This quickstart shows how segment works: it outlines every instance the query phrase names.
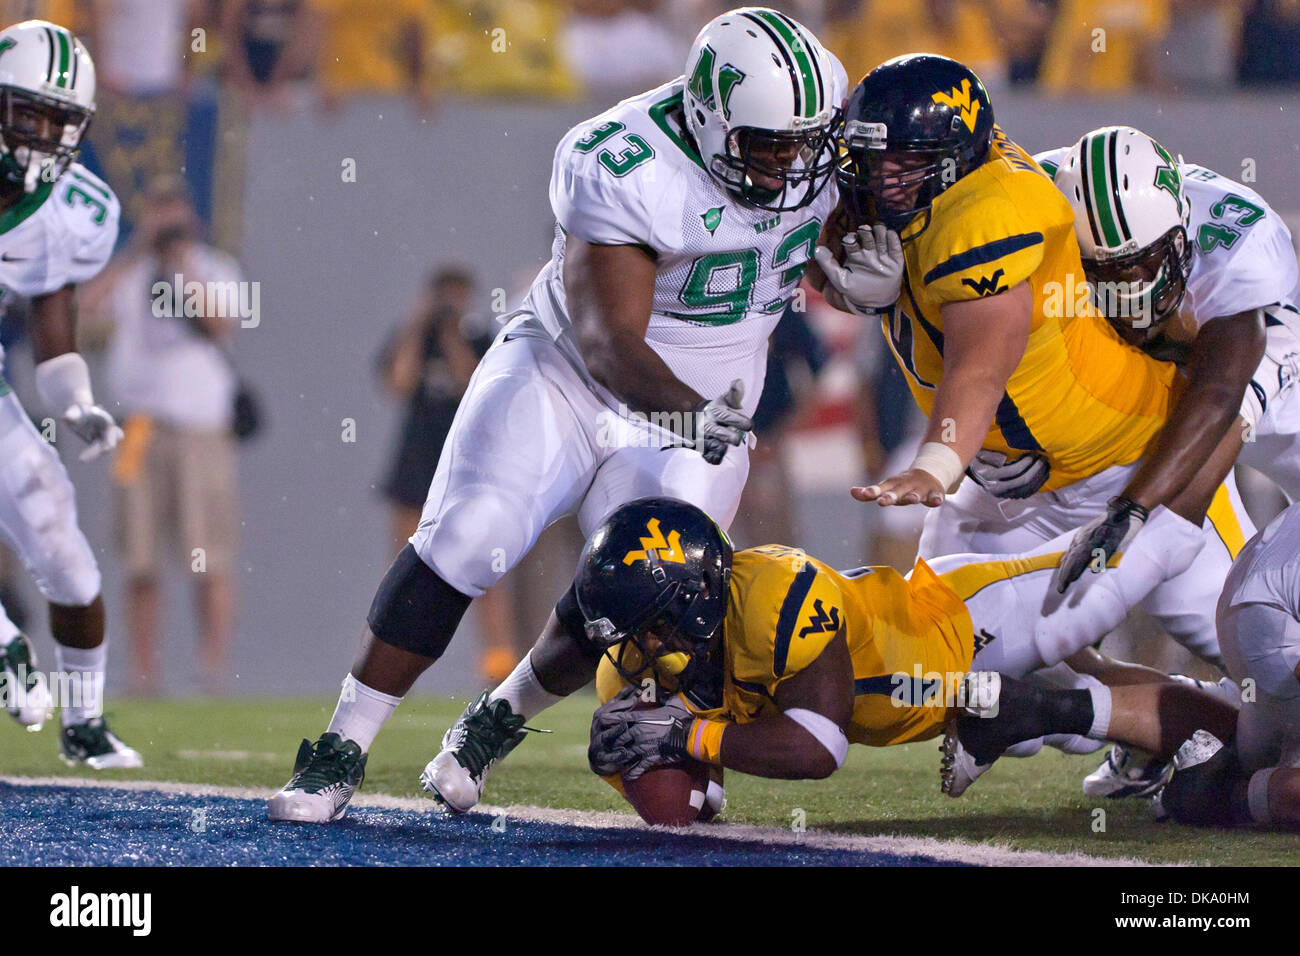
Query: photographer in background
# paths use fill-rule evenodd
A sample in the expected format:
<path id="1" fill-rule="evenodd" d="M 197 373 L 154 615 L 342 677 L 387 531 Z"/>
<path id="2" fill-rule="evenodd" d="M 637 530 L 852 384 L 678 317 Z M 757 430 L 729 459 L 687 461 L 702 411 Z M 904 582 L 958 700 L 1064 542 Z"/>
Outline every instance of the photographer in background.
<path id="1" fill-rule="evenodd" d="M 465 267 L 448 266 L 434 272 L 408 321 L 391 335 L 378 356 L 378 373 L 386 391 L 406 404 L 399 438 L 382 490 L 391 507 L 391 550 L 396 555 L 415 531 L 455 413 L 481 355 L 491 343 L 491 331 L 482 337 L 470 308 L 474 293 L 474 277 Z M 494 588 L 481 600 L 480 613 L 484 642 L 480 667 L 489 681 L 504 679 L 517 661 L 513 591 L 507 588 Z"/>
<path id="2" fill-rule="evenodd" d="M 236 261 L 200 239 L 202 228 L 182 179 L 166 176 L 151 184 L 133 245 L 104 271 L 85 296 L 84 307 L 90 318 L 112 329 L 106 379 L 126 434 L 114 463 L 116 538 L 128 584 L 127 619 L 131 641 L 131 691 L 148 697 L 160 693 L 159 640 L 162 612 L 160 573 L 169 562 L 193 576 L 200 643 L 200 688 L 206 695 L 226 692 L 236 601 L 234 576 L 239 520 L 235 442 L 235 410 L 240 388 L 227 351 L 241 317 L 227 293 L 219 299 L 215 288 L 243 291 L 242 277 Z M 204 285 L 203 309 L 183 308 L 195 281 Z"/>

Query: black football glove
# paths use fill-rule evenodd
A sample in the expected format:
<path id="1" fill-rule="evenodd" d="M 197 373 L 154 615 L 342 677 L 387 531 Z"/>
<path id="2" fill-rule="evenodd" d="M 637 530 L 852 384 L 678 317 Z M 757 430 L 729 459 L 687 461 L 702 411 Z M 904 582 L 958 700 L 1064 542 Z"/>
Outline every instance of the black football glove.
<path id="1" fill-rule="evenodd" d="M 593 718 L 588 758 L 591 770 L 602 777 L 622 771 L 628 780 L 634 780 L 650 769 L 680 762 L 687 757 L 687 732 L 694 717 L 677 696 L 663 706 L 639 708 L 641 702 L 636 688 L 629 687 L 595 711 Z"/>
<path id="2" fill-rule="evenodd" d="M 981 448 L 966 470 L 966 474 L 981 487 L 997 498 L 1004 499 L 1024 499 L 1037 492 L 1050 476 L 1050 469 L 1046 457 L 1031 451 L 1009 461 L 1002 453 Z"/>
<path id="3" fill-rule="evenodd" d="M 1099 571 L 1106 566 L 1114 555 L 1123 551 L 1148 518 L 1149 510 L 1122 496 L 1116 496 L 1108 502 L 1106 513 L 1083 527 L 1075 535 L 1057 570 L 1055 577 L 1057 592 L 1063 594 L 1068 586 L 1080 577 L 1089 566 Z"/>

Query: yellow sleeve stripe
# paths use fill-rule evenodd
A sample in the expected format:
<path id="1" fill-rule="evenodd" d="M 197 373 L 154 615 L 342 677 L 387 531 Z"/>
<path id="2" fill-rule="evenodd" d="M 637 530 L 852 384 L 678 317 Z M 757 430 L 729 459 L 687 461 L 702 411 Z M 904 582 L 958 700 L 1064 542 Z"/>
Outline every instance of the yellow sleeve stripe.
<path id="1" fill-rule="evenodd" d="M 1043 243 L 1043 234 L 1038 232 L 1015 235 L 997 240 L 971 249 L 953 256 L 937 265 L 924 275 L 923 284 L 927 285 L 946 276 L 980 265 L 992 262 L 1012 254 Z"/>
<path id="2" fill-rule="evenodd" d="M 1222 484 L 1217 489 L 1207 512 L 1207 516 L 1231 557 L 1234 561 L 1245 544 L 1246 538 L 1226 485 Z"/>
<path id="3" fill-rule="evenodd" d="M 996 561 L 977 561 L 954 569 L 937 576 L 965 603 L 989 585 L 1034 572 L 1057 567 L 1066 552 L 1046 553 L 1030 557 Z M 1122 558 L 1122 553 L 1117 553 L 1108 560 L 1107 567 L 1112 568 L 1118 567 Z"/>

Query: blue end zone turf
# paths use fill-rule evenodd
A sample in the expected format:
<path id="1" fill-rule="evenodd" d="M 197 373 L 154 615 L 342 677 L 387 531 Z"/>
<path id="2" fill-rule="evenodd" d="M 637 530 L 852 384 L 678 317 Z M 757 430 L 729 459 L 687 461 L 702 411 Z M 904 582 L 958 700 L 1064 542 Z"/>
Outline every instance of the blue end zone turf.
<path id="1" fill-rule="evenodd" d="M 637 829 L 604 829 L 507 819 L 503 829 L 484 813 L 451 818 L 432 812 L 354 807 L 342 822 L 325 826 L 270 823 L 262 800 L 114 789 L 0 784 L 0 865 L 197 865 L 201 866 L 302 865 L 582 865 L 873 866 L 956 865 L 925 856 L 780 845 Z"/>

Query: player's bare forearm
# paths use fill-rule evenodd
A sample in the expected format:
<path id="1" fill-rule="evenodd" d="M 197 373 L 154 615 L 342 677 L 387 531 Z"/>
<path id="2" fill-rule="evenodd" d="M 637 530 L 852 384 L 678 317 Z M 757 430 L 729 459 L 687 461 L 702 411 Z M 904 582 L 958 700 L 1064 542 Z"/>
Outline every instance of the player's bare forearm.
<path id="1" fill-rule="evenodd" d="M 782 713 L 745 724 L 734 724 L 728 727 L 722 738 L 720 756 L 723 767 L 744 773 L 778 779 L 821 779 L 833 773 L 838 765 L 830 750 L 801 724 Z M 843 731 L 851 721 L 853 706 L 853 665 L 844 630 L 843 626 L 812 663 L 779 685 L 774 699 L 782 711 L 802 710 L 821 715 Z"/>
<path id="2" fill-rule="evenodd" d="M 33 314 L 31 332 L 34 359 L 37 364 L 63 354 L 76 351 L 76 286 L 68 285 L 47 295 L 35 297 L 32 301 Z"/>
<path id="3" fill-rule="evenodd" d="M 1240 453 L 1247 426 L 1246 421 L 1238 416 L 1235 423 L 1224 432 L 1217 446 L 1207 458 L 1191 480 L 1166 503 L 1168 509 L 1196 525 L 1202 524 L 1214 496 L 1222 483 L 1233 468 Z"/>
<path id="4" fill-rule="evenodd" d="M 1265 333 L 1261 314 L 1254 312 L 1212 320 L 1202 328 L 1193 344 L 1187 365 L 1189 381 L 1155 443 L 1125 491 L 1125 497 L 1149 509 L 1170 502 L 1197 475 L 1236 420 L 1244 393 L 1264 353 Z"/>
<path id="5" fill-rule="evenodd" d="M 721 744 L 721 760 L 724 768 L 756 776 L 777 779 L 822 779 L 831 775 L 837 768 L 836 762 L 811 734 L 796 722 L 782 715 L 776 715 L 746 724 L 734 724 L 728 727 Z"/>
<path id="6" fill-rule="evenodd" d="M 566 241 L 564 276 L 566 297 L 579 351 L 591 375 L 633 411 L 649 414 L 658 411 L 689 413 L 704 399 L 678 378 L 645 340 L 653 298 L 656 264 L 650 254 L 640 247 L 628 245 L 595 245 L 570 236 Z"/>
<path id="7" fill-rule="evenodd" d="M 944 374 L 938 388 L 924 440 L 945 443 L 960 457 L 963 465 L 968 464 L 982 445 L 1010 378 L 1023 357 L 1031 326 L 1032 297 L 1027 283 L 1022 283 L 996 296 L 946 304 L 942 309 L 944 324 Z"/>

